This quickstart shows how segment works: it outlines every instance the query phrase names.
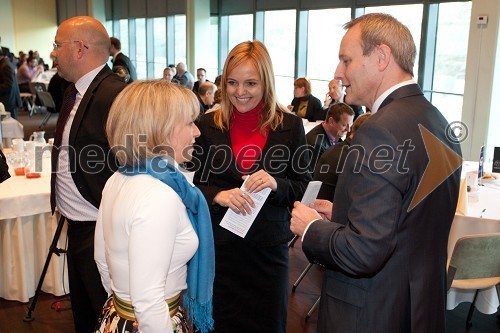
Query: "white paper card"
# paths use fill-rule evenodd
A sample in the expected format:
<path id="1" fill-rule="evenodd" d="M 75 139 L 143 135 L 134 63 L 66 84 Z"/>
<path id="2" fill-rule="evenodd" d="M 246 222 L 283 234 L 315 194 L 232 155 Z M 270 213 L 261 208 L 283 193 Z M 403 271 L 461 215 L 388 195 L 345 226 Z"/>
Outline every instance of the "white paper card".
<path id="1" fill-rule="evenodd" d="M 266 200 L 272 190 L 268 186 L 262 190 L 258 192 L 250 193 L 246 192 L 244 187 L 245 185 L 245 181 L 240 188 L 253 200 L 255 206 L 254 208 L 250 207 L 251 209 L 251 214 L 241 215 L 243 214 L 236 214 L 232 209 L 228 209 L 225 215 L 220 224 L 220 226 L 226 229 L 243 238 L 245 237 L 248 231 L 252 225 L 255 219 Z"/>
<path id="2" fill-rule="evenodd" d="M 302 199 L 301 203 L 307 206 L 315 201 L 321 187 L 322 183 L 321 181 L 310 181 L 306 189 Z"/>

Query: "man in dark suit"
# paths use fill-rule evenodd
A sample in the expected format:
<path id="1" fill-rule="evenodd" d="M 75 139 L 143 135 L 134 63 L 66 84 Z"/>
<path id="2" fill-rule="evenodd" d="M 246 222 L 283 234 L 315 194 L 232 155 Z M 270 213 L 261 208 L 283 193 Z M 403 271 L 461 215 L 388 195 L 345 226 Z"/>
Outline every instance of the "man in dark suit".
<path id="1" fill-rule="evenodd" d="M 4 104 L 5 109 L 11 113 L 12 118 L 17 119 L 18 108 L 22 108 L 22 100 L 21 100 L 18 82 L 16 77 L 14 65 L 13 65 L 4 52 L 2 47 L 0 50 L 0 102 Z"/>
<path id="2" fill-rule="evenodd" d="M 105 65 L 109 56 L 109 37 L 103 25 L 93 18 L 85 16 L 77 16 L 64 21 L 59 27 L 55 36 L 54 49 L 51 55 L 57 62 L 59 75 L 71 83 L 66 92 L 57 125 L 52 156 L 52 181 L 51 204 L 53 212 L 55 206 L 68 223 L 68 273 L 73 314 L 76 333 L 92 333 L 107 296 L 102 284 L 94 259 L 94 231 L 102 190 L 107 180 L 117 168 L 105 135 L 105 126 L 109 110 L 115 97 L 127 85 Z"/>
<path id="3" fill-rule="evenodd" d="M 342 137 L 345 137 L 349 132 L 353 122 L 354 112 L 351 107 L 344 103 L 336 103 L 329 108 L 326 115 L 326 120 L 316 126 L 306 134 L 306 138 L 307 144 L 311 146 L 312 148 L 311 170 L 313 170 L 319 158 L 326 150 L 342 141 Z"/>
<path id="4" fill-rule="evenodd" d="M 9 62 L 13 62 L 14 58 L 14 57 L 13 53 L 11 53 L 9 48 L 2 46 L 1 47 L 1 51 L 3 51 L 4 56 L 8 58 L 11 61 Z M 1 41 L 1 35 L 0 38 L 0 45 L 2 44 Z"/>
<path id="5" fill-rule="evenodd" d="M 416 48 L 409 29 L 387 14 L 367 14 L 345 24 L 347 31 L 340 45 L 340 61 L 334 77 L 342 80 L 347 89 L 346 102 L 350 104 L 367 105 L 373 113 L 358 131 L 348 150 L 358 149 L 361 154 L 348 154 L 345 169 L 339 178 L 332 212 L 322 208 L 330 206 L 326 201 L 317 201 L 311 205 L 315 210 L 296 202 L 292 213 L 291 231 L 303 237 L 303 251 L 311 262 L 322 264 L 327 268 L 322 291 L 317 332 L 395 332 L 445 332 L 446 269 L 448 237 L 458 198 L 461 160 L 459 142 L 449 134 L 447 121 L 437 109 L 427 101 L 418 85 L 412 79 Z"/>
<path id="6" fill-rule="evenodd" d="M 130 59 L 126 55 L 121 52 L 121 44 L 120 40 L 114 37 L 110 38 L 111 45 L 109 51 L 110 54 L 113 58 L 112 62 L 113 64 L 113 69 L 117 66 L 122 66 L 127 69 L 130 76 L 128 83 L 134 82 L 137 78 L 136 70 Z"/>
<path id="7" fill-rule="evenodd" d="M 372 113 L 366 113 L 359 116 L 353 124 L 348 137 L 343 141 L 327 149 L 321 156 L 315 166 L 313 180 L 320 181 L 323 183 L 317 196 L 317 199 L 333 200 L 339 175 L 343 172 L 346 158 L 351 141 L 357 131 L 362 124 Z"/>

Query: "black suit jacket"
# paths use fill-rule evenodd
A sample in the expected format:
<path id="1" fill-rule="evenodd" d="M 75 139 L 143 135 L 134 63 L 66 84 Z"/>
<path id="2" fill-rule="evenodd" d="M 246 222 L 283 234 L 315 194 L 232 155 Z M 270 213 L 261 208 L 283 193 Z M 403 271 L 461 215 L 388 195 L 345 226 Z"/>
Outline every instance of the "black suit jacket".
<path id="1" fill-rule="evenodd" d="M 307 144 L 312 148 L 311 167 L 313 171 L 316 164 L 324 152 L 332 146 L 329 138 L 326 132 L 323 127 L 323 123 L 320 123 L 308 132 L 306 135 Z M 338 142 L 343 142 L 340 138 Z"/>
<path id="2" fill-rule="evenodd" d="M 8 171 L 9 168 L 7 162 L 6 158 L 2 151 L 0 149 L 0 183 L 1 183 L 11 177 Z"/>
<path id="3" fill-rule="evenodd" d="M 106 137 L 105 128 L 110 107 L 118 93 L 125 88 L 126 84 L 106 65 L 96 76 L 87 90 L 80 103 L 72 124 L 69 137 L 69 157 L 73 180 L 81 195 L 89 202 L 97 208 L 99 207 L 102 195 L 102 191 L 107 180 L 117 168 L 114 157 L 110 152 L 110 148 Z M 56 165 L 52 164 L 52 170 L 55 171 Z"/>
<path id="4" fill-rule="evenodd" d="M 311 177 L 308 167 L 309 155 L 306 150 L 304 130 L 301 118 L 289 113 L 285 113 L 283 123 L 274 131 L 270 131 L 260 159 L 256 162 L 255 169 L 249 174 L 261 169 L 265 170 L 276 179 L 278 185 L 276 192 L 270 194 L 266 202 L 257 216 L 254 223 L 243 240 L 257 246 L 270 246 L 280 244 L 289 241 L 292 237 L 290 230 L 290 210 L 295 200 L 300 200 Z M 199 125 L 201 136 L 197 138 L 193 160 L 194 169 L 196 170 L 195 181 L 205 196 L 210 208 L 215 241 L 220 244 L 240 240 L 240 237 L 219 226 L 227 208 L 213 203 L 214 196 L 221 191 L 241 187 L 243 174 L 237 169 L 231 147 L 230 135 L 228 131 L 217 128 L 214 122 L 215 111 L 200 116 Z"/>
<path id="5" fill-rule="evenodd" d="M 336 187 L 339 175 L 342 173 L 349 146 L 351 141 L 348 137 L 346 140 L 335 145 L 327 149 L 320 157 L 315 167 L 314 172 L 313 180 L 322 182 L 320 190 L 317 196 L 317 199 L 323 199 L 332 201 L 334 197 Z"/>
<path id="6" fill-rule="evenodd" d="M 446 271 L 448 235 L 457 204 L 460 178 L 460 168 L 440 184 L 413 209 L 409 210 L 410 204 L 421 181 L 429 161 L 420 126 L 424 127 L 444 144 L 460 155 L 460 146 L 448 139 L 447 132 L 448 123 L 439 111 L 425 99 L 418 85 L 412 84 L 397 89 L 387 97 L 378 111 L 365 121 L 356 134 L 349 149 L 360 149 L 365 152 L 362 158 L 357 158 L 355 154 L 349 154 L 346 160 L 346 168 L 339 178 L 333 208 L 332 223 L 318 221 L 311 224 L 304 238 L 303 249 L 309 260 L 314 263 L 321 263 L 327 267 L 318 324 L 319 332 L 445 332 Z M 437 168 L 448 163 L 444 160 Z M 377 152 L 384 157 L 375 158 Z"/>
<path id="7" fill-rule="evenodd" d="M 17 109 L 22 107 L 22 101 L 20 95 L 19 87 L 15 73 L 15 70 L 12 64 L 7 57 L 5 57 L 0 60 L 0 101 L 4 104 L 6 111 L 10 112 L 13 118 L 17 119 Z"/>
<path id="8" fill-rule="evenodd" d="M 118 53 L 113 61 L 113 68 L 116 66 L 121 66 L 125 67 L 128 71 L 130 75 L 130 78 L 129 83 L 133 81 L 137 80 L 137 76 L 135 68 L 131 61 L 127 56 L 122 53 Z"/>

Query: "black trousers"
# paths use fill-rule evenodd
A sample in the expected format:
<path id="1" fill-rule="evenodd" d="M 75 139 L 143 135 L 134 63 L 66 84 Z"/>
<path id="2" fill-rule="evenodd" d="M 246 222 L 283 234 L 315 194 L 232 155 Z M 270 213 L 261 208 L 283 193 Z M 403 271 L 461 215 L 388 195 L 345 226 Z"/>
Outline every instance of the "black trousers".
<path id="1" fill-rule="evenodd" d="M 251 246 L 243 241 L 228 244 L 215 246 L 215 260 L 216 266 L 215 275 L 213 305 L 213 312 L 215 324 L 215 333 L 256 333 L 286 333 L 286 328 L 288 293 L 288 260 L 289 256 L 287 244 L 281 244 L 276 246 L 259 248 Z"/>
<path id="2" fill-rule="evenodd" d="M 69 286 L 75 329 L 76 333 L 91 333 L 94 329 L 103 306 L 107 298 L 107 294 L 103 287 L 98 269 L 94 260 L 94 241 L 95 221 L 77 222 L 71 221 L 67 219 L 68 225 L 68 249 L 67 253 Z"/>

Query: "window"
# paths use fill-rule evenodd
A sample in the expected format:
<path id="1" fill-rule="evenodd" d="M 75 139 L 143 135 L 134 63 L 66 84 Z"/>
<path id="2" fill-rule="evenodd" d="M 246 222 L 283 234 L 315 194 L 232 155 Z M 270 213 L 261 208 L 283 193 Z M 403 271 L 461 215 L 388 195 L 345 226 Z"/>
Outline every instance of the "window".
<path id="1" fill-rule="evenodd" d="M 219 73 L 218 63 L 219 49 L 219 42 L 218 38 L 219 34 L 218 30 L 219 28 L 218 21 L 218 17 L 212 16 L 210 19 L 210 47 L 207 53 L 206 62 L 205 68 L 207 72 L 207 79 L 213 82 Z"/>
<path id="2" fill-rule="evenodd" d="M 242 42 L 250 40 L 253 40 L 253 17 L 252 13 L 247 15 L 234 15 L 228 16 L 229 23 L 228 24 L 228 51 L 230 51 L 233 47 Z"/>
<path id="3" fill-rule="evenodd" d="M 119 20 L 119 32 L 116 37 L 120 39 L 121 45 L 121 52 L 128 55 L 129 54 L 129 38 L 128 31 L 129 33 L 128 24 L 128 20 L 126 19 L 121 19 L 123 20 Z"/>
<path id="4" fill-rule="evenodd" d="M 153 18 L 153 30 L 154 32 L 153 37 L 154 59 L 154 78 L 163 78 L 163 71 L 167 64 L 167 56 L 166 33 L 166 18 L 164 17 L 162 18 Z"/>
<path id="5" fill-rule="evenodd" d="M 295 65 L 295 44 L 296 10 L 284 10 L 282 11 L 266 11 L 264 14 L 264 43 L 268 50 L 273 63 L 275 77 L 276 91 L 278 99 L 283 105 L 289 105 L 293 98 L 293 88 Z"/>
<path id="6" fill-rule="evenodd" d="M 423 11 L 423 5 L 419 4 L 412 5 L 383 6 L 379 7 L 369 7 L 365 8 L 365 14 L 380 12 L 392 15 L 394 17 L 402 23 L 407 26 L 411 33 L 415 43 L 417 51 L 416 59 L 414 69 L 414 80 L 418 82 L 418 67 L 419 51 L 421 36 L 421 30 Z"/>
<path id="7" fill-rule="evenodd" d="M 465 69 L 467 54 L 470 18 L 472 2 L 457 2 L 455 3 L 445 3 L 439 4 L 438 27 L 437 32 L 435 58 L 431 101 L 443 114 L 449 122 L 461 120 L 463 99 L 465 80 Z"/>
<path id="8" fill-rule="evenodd" d="M 135 63 L 137 74 L 138 79 L 143 79 L 147 78 L 147 68 L 146 63 L 147 65 L 146 51 L 147 47 L 146 38 L 146 19 L 142 18 L 143 19 L 135 19 L 135 48 L 136 52 L 135 55 Z"/>
<path id="9" fill-rule="evenodd" d="M 350 8 L 342 8 L 340 9 L 310 10 L 308 14 L 307 69 L 307 76 L 311 83 L 313 95 L 323 101 L 326 93 L 328 92 L 328 82 L 334 78 L 334 73 L 338 63 L 338 56 L 341 39 L 345 33 L 343 25 L 351 19 L 351 12 Z"/>
<path id="10" fill-rule="evenodd" d="M 186 46 L 187 42 L 186 31 L 186 15 L 175 15 L 174 18 L 174 54 L 175 64 L 182 62 L 186 63 L 187 55 Z"/>

